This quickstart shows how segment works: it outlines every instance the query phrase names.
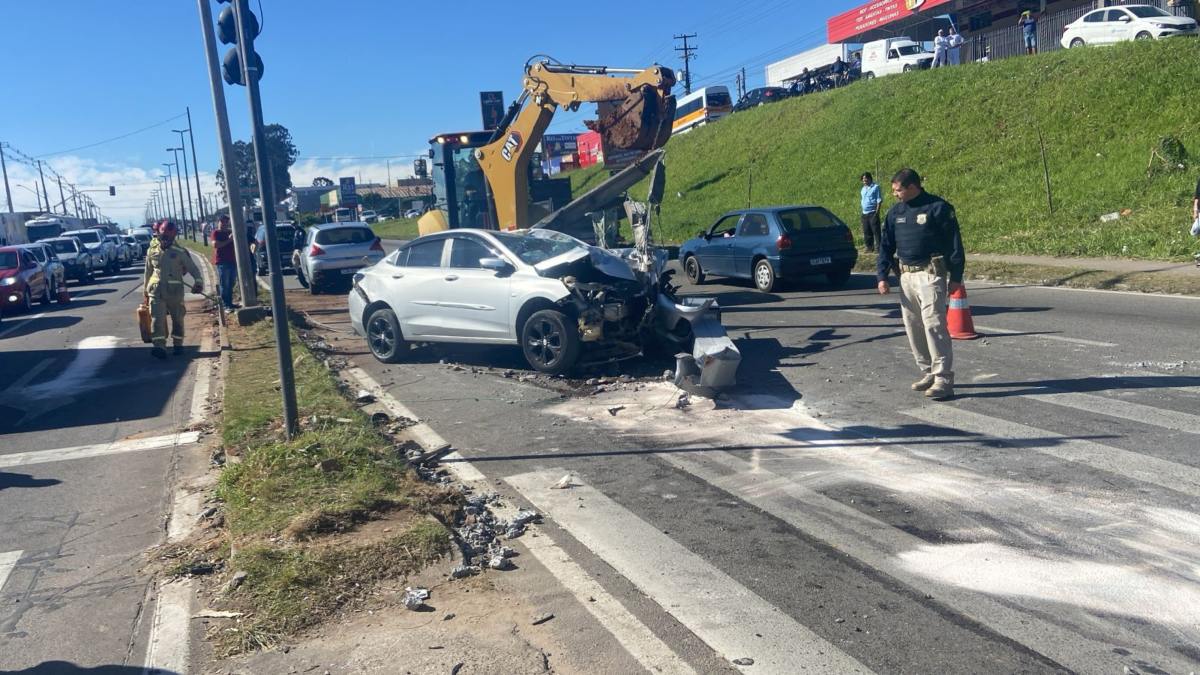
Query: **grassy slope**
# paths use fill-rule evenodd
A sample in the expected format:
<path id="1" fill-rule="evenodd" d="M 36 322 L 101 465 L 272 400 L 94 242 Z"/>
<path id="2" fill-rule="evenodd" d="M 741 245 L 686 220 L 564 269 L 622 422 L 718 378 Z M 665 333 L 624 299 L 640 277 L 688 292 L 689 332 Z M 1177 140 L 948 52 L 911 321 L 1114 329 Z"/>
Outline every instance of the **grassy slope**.
<path id="1" fill-rule="evenodd" d="M 884 182 L 903 165 L 919 169 L 928 188 L 956 205 L 970 252 L 1137 257 L 1157 259 L 1184 258 L 1191 250 L 1186 228 L 1196 167 L 1147 179 L 1147 161 L 1162 136 L 1176 135 L 1195 156 L 1200 156 L 1200 119 L 1193 83 L 1200 68 L 1200 41 L 1180 39 L 1056 53 L 877 79 L 834 92 L 803 97 L 745 112 L 676 138 L 668 144 L 668 181 L 657 238 L 667 242 L 684 240 L 725 211 L 747 205 L 748 166 L 753 161 L 753 204 L 819 203 L 830 208 L 857 230 L 858 175 L 868 169 Z M 1048 215 L 1037 133 L 1039 125 L 1045 139 L 1055 203 L 1055 215 Z M 1109 225 L 1100 223 L 1099 215 L 1128 208 L 1133 214 Z"/>
<path id="2" fill-rule="evenodd" d="M 396 218 L 382 221 L 371 226 L 376 235 L 384 239 L 394 239 L 409 240 L 418 236 L 418 224 L 416 218 Z"/>

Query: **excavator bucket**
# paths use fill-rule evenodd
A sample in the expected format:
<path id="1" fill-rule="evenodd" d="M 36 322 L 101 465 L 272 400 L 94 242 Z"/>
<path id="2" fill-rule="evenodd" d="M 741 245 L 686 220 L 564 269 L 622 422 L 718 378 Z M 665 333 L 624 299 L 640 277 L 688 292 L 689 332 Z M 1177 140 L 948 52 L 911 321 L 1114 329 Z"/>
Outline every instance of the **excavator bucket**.
<path id="1" fill-rule="evenodd" d="M 675 98 L 671 94 L 664 95 L 657 89 L 649 85 L 642 85 L 631 92 L 625 99 L 618 102 L 598 120 L 588 126 L 601 134 L 604 147 L 613 150 L 624 150 L 651 151 L 664 145 L 669 137 L 675 112 Z"/>

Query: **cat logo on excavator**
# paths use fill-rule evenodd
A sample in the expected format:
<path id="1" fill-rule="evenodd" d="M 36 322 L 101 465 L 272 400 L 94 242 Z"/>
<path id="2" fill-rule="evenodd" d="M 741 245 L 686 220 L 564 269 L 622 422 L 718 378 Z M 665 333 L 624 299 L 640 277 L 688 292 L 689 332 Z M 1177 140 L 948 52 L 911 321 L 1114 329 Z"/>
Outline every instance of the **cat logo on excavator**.
<path id="1" fill-rule="evenodd" d="M 501 155 L 506 161 L 511 162 L 515 154 L 519 149 L 522 143 L 522 138 L 520 133 L 514 130 L 510 132 L 501 150 Z"/>

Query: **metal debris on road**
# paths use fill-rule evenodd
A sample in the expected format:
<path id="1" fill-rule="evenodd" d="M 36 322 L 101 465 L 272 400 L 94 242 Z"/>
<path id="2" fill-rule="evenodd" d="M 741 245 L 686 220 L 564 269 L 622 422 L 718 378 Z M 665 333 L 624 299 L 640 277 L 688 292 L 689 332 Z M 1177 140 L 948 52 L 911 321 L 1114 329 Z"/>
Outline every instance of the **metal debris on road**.
<path id="1" fill-rule="evenodd" d="M 372 393 L 364 389 L 362 389 L 357 392 L 355 399 L 355 403 L 361 405 L 369 404 L 375 402 L 376 398 Z"/>
<path id="2" fill-rule="evenodd" d="M 754 660 L 751 658 L 742 657 L 742 658 L 733 659 L 732 662 L 734 665 L 743 666 L 750 666 L 754 664 Z"/>
<path id="3" fill-rule="evenodd" d="M 405 608 L 411 611 L 416 611 L 423 607 L 426 600 L 430 597 L 430 593 L 428 589 L 419 587 L 415 588 L 411 587 L 406 587 L 404 596 L 402 601 Z"/>
<path id="4" fill-rule="evenodd" d="M 606 410 L 610 415 L 615 417 L 618 412 L 625 409 L 625 406 L 614 406 L 616 407 L 611 407 Z"/>

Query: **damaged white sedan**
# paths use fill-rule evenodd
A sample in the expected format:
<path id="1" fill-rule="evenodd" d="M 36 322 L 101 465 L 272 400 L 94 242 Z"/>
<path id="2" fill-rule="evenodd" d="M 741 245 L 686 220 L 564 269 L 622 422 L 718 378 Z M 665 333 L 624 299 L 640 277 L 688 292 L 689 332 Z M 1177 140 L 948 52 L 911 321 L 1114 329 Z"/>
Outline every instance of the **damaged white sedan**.
<path id="1" fill-rule="evenodd" d="M 637 356 L 650 346 L 665 353 L 690 352 L 714 321 L 719 327 L 719 314 L 714 302 L 677 301 L 663 271 L 666 252 L 653 250 L 653 260 L 642 260 L 633 250 L 611 251 L 588 245 L 568 235 L 548 230 L 505 232 L 457 229 L 426 235 L 403 246 L 377 264 L 356 274 L 349 298 L 349 314 L 356 333 L 365 337 L 373 356 L 385 363 L 401 362 L 411 343 L 435 342 L 518 345 L 532 368 L 548 374 L 564 374 L 578 365 L 606 362 Z"/>

